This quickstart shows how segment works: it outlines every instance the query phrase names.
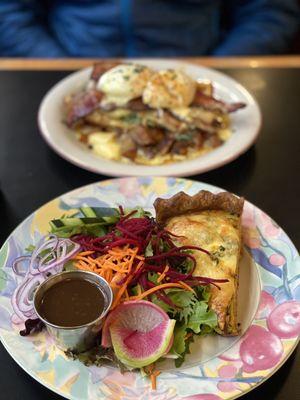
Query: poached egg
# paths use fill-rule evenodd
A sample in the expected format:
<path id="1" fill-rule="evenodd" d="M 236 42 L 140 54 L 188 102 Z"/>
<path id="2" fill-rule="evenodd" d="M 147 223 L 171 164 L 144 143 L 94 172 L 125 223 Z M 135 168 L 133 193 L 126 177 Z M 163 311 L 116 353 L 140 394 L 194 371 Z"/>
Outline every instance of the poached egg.
<path id="1" fill-rule="evenodd" d="M 159 71 L 153 74 L 148 81 L 143 93 L 143 102 L 153 108 L 165 108 L 169 109 L 187 107 L 192 103 L 196 90 L 196 82 L 183 72 L 179 70 L 168 69 Z"/>
<path id="2" fill-rule="evenodd" d="M 142 96 L 144 90 L 154 71 L 147 67 L 142 65 L 132 64 L 121 64 L 109 70 L 101 76 L 97 84 L 97 89 L 103 92 L 105 95 L 101 103 L 106 104 L 112 103 L 118 106 L 123 106 L 131 100 Z"/>

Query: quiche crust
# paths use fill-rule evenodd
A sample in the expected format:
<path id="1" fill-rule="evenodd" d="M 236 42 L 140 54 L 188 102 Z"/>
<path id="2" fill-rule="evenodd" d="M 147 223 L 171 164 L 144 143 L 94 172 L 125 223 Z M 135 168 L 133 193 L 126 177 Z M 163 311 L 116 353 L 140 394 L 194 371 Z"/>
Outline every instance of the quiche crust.
<path id="1" fill-rule="evenodd" d="M 157 198 L 154 203 L 157 222 L 174 234 L 181 237 L 175 238 L 179 245 L 193 245 L 201 247 L 209 251 L 210 255 L 195 251 L 193 254 L 196 260 L 195 276 L 205 276 L 217 279 L 226 279 L 229 281 L 219 285 L 220 289 L 211 285 L 210 307 L 216 312 L 218 319 L 218 333 L 225 336 L 239 334 L 239 325 L 237 319 L 237 300 L 239 273 L 239 262 L 242 248 L 241 227 L 241 216 L 243 208 L 244 199 L 227 192 L 223 192 L 216 194 L 203 190 L 191 197 L 182 191 L 168 199 Z"/>
<path id="2" fill-rule="evenodd" d="M 221 210 L 241 216 L 243 210 L 244 200 L 228 192 L 222 192 L 215 194 L 205 190 L 201 190 L 197 194 L 190 196 L 184 192 L 179 192 L 170 198 L 166 199 L 157 198 L 154 203 L 154 207 L 156 212 L 156 219 L 159 224 L 164 225 L 169 218 L 183 214 L 208 210 Z"/>

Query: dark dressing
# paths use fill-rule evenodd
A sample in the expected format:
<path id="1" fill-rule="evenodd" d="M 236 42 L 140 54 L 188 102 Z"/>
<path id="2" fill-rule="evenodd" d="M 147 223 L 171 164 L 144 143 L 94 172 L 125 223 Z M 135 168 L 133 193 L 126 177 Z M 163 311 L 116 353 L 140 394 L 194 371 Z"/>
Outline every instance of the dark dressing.
<path id="1" fill-rule="evenodd" d="M 37 310 L 44 319 L 52 324 L 64 327 L 74 327 L 86 324 L 92 322 L 100 316 L 104 308 L 104 296 L 98 286 L 90 281 L 82 279 L 74 279 L 70 278 L 56 283 L 45 292 Z"/>

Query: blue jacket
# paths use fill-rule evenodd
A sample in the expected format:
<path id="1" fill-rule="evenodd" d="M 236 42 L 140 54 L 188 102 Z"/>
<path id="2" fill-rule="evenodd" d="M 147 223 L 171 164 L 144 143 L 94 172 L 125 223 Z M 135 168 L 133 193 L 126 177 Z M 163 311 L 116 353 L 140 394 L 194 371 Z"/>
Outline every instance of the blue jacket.
<path id="1" fill-rule="evenodd" d="M 47 0 L 0 0 L 0 56 L 5 57 L 67 57 L 164 56 L 228 55 L 275 54 L 285 52 L 292 38 L 299 26 L 299 11 L 296 0 L 119 0 Z"/>

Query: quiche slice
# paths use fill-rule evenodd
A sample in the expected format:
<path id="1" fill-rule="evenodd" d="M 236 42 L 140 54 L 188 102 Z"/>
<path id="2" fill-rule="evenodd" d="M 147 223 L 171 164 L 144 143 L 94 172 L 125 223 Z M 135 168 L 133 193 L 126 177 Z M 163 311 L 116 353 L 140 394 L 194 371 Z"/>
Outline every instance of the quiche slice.
<path id="1" fill-rule="evenodd" d="M 237 321 L 237 295 L 239 279 L 239 261 L 242 247 L 241 232 L 241 216 L 243 209 L 244 199 L 227 192 L 223 192 L 216 194 L 203 190 L 191 197 L 182 191 L 168 199 L 157 198 L 154 204 L 157 222 L 173 234 L 180 236 L 176 240 L 176 245 L 193 245 L 201 247 L 208 251 L 210 255 L 197 251 L 192 252 L 197 262 L 193 275 L 198 276 L 203 276 L 218 279 L 227 279 L 228 282 L 219 284 L 220 289 L 211 284 L 210 308 L 216 312 L 218 319 L 218 332 L 222 335 L 239 335 L 239 325 Z"/>

